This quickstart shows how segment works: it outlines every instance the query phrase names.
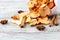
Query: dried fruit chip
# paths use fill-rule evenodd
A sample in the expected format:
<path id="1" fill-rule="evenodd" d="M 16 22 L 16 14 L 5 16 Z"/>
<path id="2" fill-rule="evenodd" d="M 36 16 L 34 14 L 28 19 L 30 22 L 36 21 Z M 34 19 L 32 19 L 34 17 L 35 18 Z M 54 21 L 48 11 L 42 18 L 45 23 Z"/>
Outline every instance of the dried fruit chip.
<path id="1" fill-rule="evenodd" d="M 55 14 L 54 25 L 58 26 L 58 21 L 57 14 L 56 16 Z"/>
<path id="2" fill-rule="evenodd" d="M 54 2 L 50 2 L 48 5 L 51 10 L 55 5 L 55 3 Z"/>
<path id="3" fill-rule="evenodd" d="M 41 17 L 46 17 L 48 15 L 49 16 L 51 11 L 49 7 L 47 6 L 43 7 L 45 8 L 40 8 L 39 11 Z"/>
<path id="4" fill-rule="evenodd" d="M 18 25 L 22 27 L 20 28 L 23 28 L 26 22 L 26 18 L 28 17 L 24 16 L 20 25 Z"/>

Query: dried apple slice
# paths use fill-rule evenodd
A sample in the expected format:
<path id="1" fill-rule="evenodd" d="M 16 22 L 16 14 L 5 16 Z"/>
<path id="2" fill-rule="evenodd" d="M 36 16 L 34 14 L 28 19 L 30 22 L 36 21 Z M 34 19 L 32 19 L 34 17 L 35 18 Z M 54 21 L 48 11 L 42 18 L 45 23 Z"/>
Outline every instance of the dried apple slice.
<path id="1" fill-rule="evenodd" d="M 26 22 L 26 18 L 28 17 L 24 16 L 19 19 L 21 20 L 10 20 L 11 23 L 19 25 L 22 29 L 23 28 Z"/>
<path id="2" fill-rule="evenodd" d="M 15 19 L 11 22 L 16 24 L 22 27 L 20 28 L 23 28 L 24 24 L 25 26 L 27 15 L 28 15 L 25 11 L 24 13 L 18 14 L 13 15 L 13 16 L 10 18 Z M 18 20 L 17 21 L 17 19 L 18 19 Z M 14 22 L 14 20 L 15 20 L 15 21 Z"/>
<path id="3" fill-rule="evenodd" d="M 10 17 L 15 20 L 20 20 L 20 18 L 26 15 L 28 15 L 28 13 L 24 12 L 20 14 L 15 14 Z"/>
<path id="4" fill-rule="evenodd" d="M 12 16 L 10 17 L 15 20 L 19 20 L 20 16 L 19 14 L 15 14 Z"/>
<path id="5" fill-rule="evenodd" d="M 43 4 L 48 4 L 50 0 L 43 0 L 42 3 Z"/>
<path id="6" fill-rule="evenodd" d="M 27 4 L 28 8 L 30 8 L 34 7 L 34 4 L 36 4 L 36 0 L 30 0 Z"/>
<path id="7" fill-rule="evenodd" d="M 28 8 L 31 8 L 35 5 L 31 2 L 28 2 L 27 4 Z"/>
<path id="8" fill-rule="evenodd" d="M 49 7 L 47 6 L 45 7 L 44 8 L 44 13 L 46 16 L 50 14 L 51 11 Z"/>
<path id="9" fill-rule="evenodd" d="M 50 2 L 48 5 L 48 6 L 51 10 L 55 5 L 55 3 L 54 2 Z"/>
<path id="10" fill-rule="evenodd" d="M 58 26 L 59 22 L 58 21 L 57 14 L 55 14 L 54 25 Z"/>
<path id="11" fill-rule="evenodd" d="M 45 8 L 40 8 L 39 11 L 41 17 L 45 17 L 50 14 L 51 11 L 49 7 L 47 6 L 43 7 Z"/>
<path id="12" fill-rule="evenodd" d="M 30 12 L 29 16 L 32 18 L 36 18 L 40 16 L 40 14 L 35 12 Z"/>
<path id="13" fill-rule="evenodd" d="M 31 19 L 29 23 L 29 25 L 33 26 L 37 24 L 38 24 L 38 23 L 37 19 Z"/>
<path id="14" fill-rule="evenodd" d="M 23 28 L 26 22 L 26 18 L 28 17 L 24 16 L 22 20 L 20 25 L 18 25 L 22 27 L 20 28 Z"/>
<path id="15" fill-rule="evenodd" d="M 29 23 L 31 19 L 29 15 L 27 15 L 26 23 Z"/>
<path id="16" fill-rule="evenodd" d="M 54 18 L 55 20 L 55 16 L 54 14 L 49 25 L 51 27 L 53 24 Z"/>
<path id="17" fill-rule="evenodd" d="M 43 18 L 38 18 L 38 22 L 44 24 L 49 24 L 50 23 L 50 19 L 49 21 L 47 17 Z"/>
<path id="18" fill-rule="evenodd" d="M 40 7 L 42 8 L 46 6 L 46 4 L 42 4 Z"/>
<path id="19" fill-rule="evenodd" d="M 50 2 L 54 2 L 54 0 L 50 0 Z"/>

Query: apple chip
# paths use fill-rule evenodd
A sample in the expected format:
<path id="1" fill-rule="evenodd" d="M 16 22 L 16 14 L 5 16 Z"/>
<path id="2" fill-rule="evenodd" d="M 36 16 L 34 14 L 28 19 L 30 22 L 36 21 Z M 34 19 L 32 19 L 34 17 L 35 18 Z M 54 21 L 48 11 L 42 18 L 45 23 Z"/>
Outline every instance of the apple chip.
<path id="1" fill-rule="evenodd" d="M 54 2 L 54 0 L 50 0 L 50 2 Z"/>
<path id="2" fill-rule="evenodd" d="M 20 15 L 19 14 L 15 14 L 12 16 L 10 17 L 15 20 L 19 20 L 20 19 Z"/>
<path id="3" fill-rule="evenodd" d="M 43 7 L 45 8 L 41 8 L 37 11 L 39 11 L 41 17 L 45 17 L 49 15 L 50 13 L 51 12 L 49 7 L 47 6 Z"/>
<path id="4" fill-rule="evenodd" d="M 55 5 L 55 3 L 54 2 L 50 2 L 48 5 L 48 6 L 51 10 Z"/>
<path id="5" fill-rule="evenodd" d="M 37 19 L 31 19 L 29 23 L 31 26 L 38 24 L 38 23 Z"/>
<path id="6" fill-rule="evenodd" d="M 43 0 L 42 3 L 43 4 L 48 4 L 50 0 Z"/>
<path id="7" fill-rule="evenodd" d="M 34 4 L 36 4 L 36 0 L 30 0 L 27 4 L 28 8 L 30 8 L 34 7 Z"/>
<path id="8" fill-rule="evenodd" d="M 28 15 L 28 13 L 24 12 L 23 13 L 17 14 L 12 15 L 11 18 L 15 20 L 20 20 L 21 18 L 22 17 Z"/>
<path id="9" fill-rule="evenodd" d="M 22 28 L 23 28 L 26 22 L 26 18 L 28 17 L 24 16 L 22 20 L 20 25 L 21 27 Z"/>
<path id="10" fill-rule="evenodd" d="M 40 16 L 40 14 L 35 12 L 30 12 L 29 16 L 32 18 L 36 18 Z"/>
<path id="11" fill-rule="evenodd" d="M 47 17 L 43 18 L 38 18 L 38 22 L 44 24 L 49 24 L 50 23 L 50 19 L 49 21 Z"/>
<path id="12" fill-rule="evenodd" d="M 59 22 L 58 21 L 57 14 L 55 14 L 54 25 L 58 26 Z"/>

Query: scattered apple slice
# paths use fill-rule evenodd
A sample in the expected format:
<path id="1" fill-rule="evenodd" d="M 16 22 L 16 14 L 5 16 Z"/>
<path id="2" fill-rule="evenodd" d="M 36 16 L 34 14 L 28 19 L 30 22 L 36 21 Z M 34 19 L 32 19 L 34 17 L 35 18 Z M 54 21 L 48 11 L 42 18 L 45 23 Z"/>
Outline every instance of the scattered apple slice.
<path id="1" fill-rule="evenodd" d="M 11 18 L 15 20 L 20 20 L 20 18 L 26 15 L 28 15 L 28 13 L 24 12 L 23 13 L 17 14 L 12 15 Z"/>
<path id="2" fill-rule="evenodd" d="M 20 16 L 19 14 L 15 14 L 10 17 L 15 20 L 19 20 Z"/>

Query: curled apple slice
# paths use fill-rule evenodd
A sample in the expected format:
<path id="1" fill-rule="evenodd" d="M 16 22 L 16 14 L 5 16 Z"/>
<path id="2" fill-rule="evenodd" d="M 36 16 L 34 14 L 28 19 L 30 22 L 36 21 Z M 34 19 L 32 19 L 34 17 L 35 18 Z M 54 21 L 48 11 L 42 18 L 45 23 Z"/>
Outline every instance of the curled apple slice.
<path id="1" fill-rule="evenodd" d="M 20 14 L 15 14 L 10 17 L 15 20 L 20 20 L 21 18 L 22 17 L 28 15 L 28 13 L 24 12 Z"/>
<path id="2" fill-rule="evenodd" d="M 39 23 L 48 24 L 50 23 L 50 19 L 49 21 L 47 17 L 43 18 L 38 18 L 38 21 Z"/>
<path id="3" fill-rule="evenodd" d="M 54 0 L 50 0 L 50 2 L 54 2 Z"/>
<path id="4" fill-rule="evenodd" d="M 10 17 L 15 20 L 19 20 L 20 16 L 19 14 L 15 14 Z"/>
<path id="5" fill-rule="evenodd" d="M 28 8 L 30 8 L 34 7 L 34 4 L 38 3 L 35 1 L 37 0 L 30 0 L 27 4 Z"/>
<path id="6" fill-rule="evenodd" d="M 24 16 L 22 19 L 21 24 L 18 26 L 22 26 L 20 27 L 23 28 L 26 22 L 26 18 L 28 17 Z"/>
<path id="7" fill-rule="evenodd" d="M 43 7 L 45 8 L 40 8 L 39 11 L 41 17 L 45 17 L 50 14 L 50 10 L 51 11 L 49 7 L 47 6 Z"/>
<path id="8" fill-rule="evenodd" d="M 34 25 L 38 24 L 38 23 L 37 19 L 31 19 L 29 23 L 29 25 L 33 26 Z"/>
<path id="9" fill-rule="evenodd" d="M 35 5 L 31 2 L 28 2 L 27 4 L 28 8 L 31 8 Z"/>
<path id="10" fill-rule="evenodd" d="M 48 4 L 50 0 L 43 0 L 42 3 L 43 4 Z"/>
<path id="11" fill-rule="evenodd" d="M 40 16 L 40 14 L 35 12 L 30 12 L 29 16 L 32 18 L 36 18 Z"/>
<path id="12" fill-rule="evenodd" d="M 48 5 L 48 6 L 51 10 L 55 5 L 55 3 L 54 2 L 50 2 Z"/>
<path id="13" fill-rule="evenodd" d="M 49 7 L 47 6 L 45 7 L 44 8 L 44 12 L 46 16 L 50 14 L 51 11 Z"/>

